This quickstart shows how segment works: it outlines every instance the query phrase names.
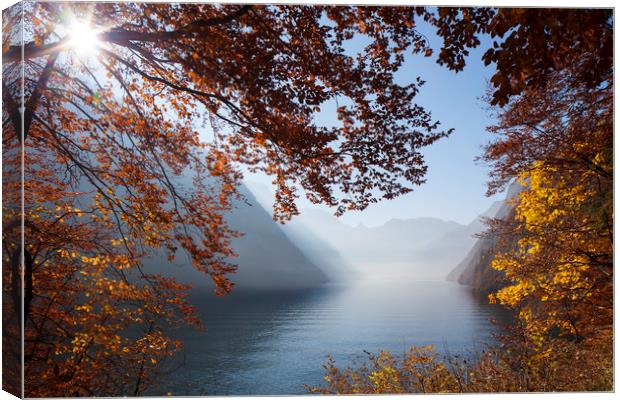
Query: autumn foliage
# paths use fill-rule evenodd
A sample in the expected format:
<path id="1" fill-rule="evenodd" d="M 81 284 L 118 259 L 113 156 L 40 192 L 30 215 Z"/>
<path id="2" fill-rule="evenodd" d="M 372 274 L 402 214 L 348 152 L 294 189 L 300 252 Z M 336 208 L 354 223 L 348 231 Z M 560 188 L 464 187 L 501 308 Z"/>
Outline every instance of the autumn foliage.
<path id="1" fill-rule="evenodd" d="M 480 31 L 511 32 L 502 45 L 495 45 L 483 56 L 486 62 L 496 62 L 499 73 L 493 80 L 488 102 L 507 106 L 497 109 L 497 124 L 488 128 L 495 137 L 486 147 L 482 159 L 492 166 L 489 193 L 496 193 L 515 180 L 524 188 L 513 201 L 514 212 L 504 219 L 489 220 L 489 232 L 500 242 L 491 266 L 505 275 L 506 285 L 490 296 L 490 300 L 514 310 L 516 321 L 498 337 L 499 346 L 486 350 L 469 364 L 455 357 L 441 357 L 431 348 L 413 348 L 400 358 L 386 352 L 369 356 L 369 361 L 355 368 L 341 369 L 330 358 L 326 366 L 326 386 L 309 390 L 322 393 L 358 393 L 556 391 L 610 391 L 613 387 L 613 93 L 612 61 L 607 42 L 611 33 L 611 15 L 600 11 L 503 10 L 494 15 L 490 10 L 473 10 L 473 19 L 489 23 Z M 465 15 L 454 10 L 446 13 L 447 23 L 442 29 L 460 33 L 460 41 L 472 44 L 473 32 L 469 19 L 458 21 Z M 566 38 L 579 35 L 569 46 L 554 47 L 565 39 L 558 33 L 572 26 Z M 530 73 L 515 77 L 506 62 L 524 67 Z M 519 60 L 519 54 L 523 52 L 549 52 L 545 56 Z M 508 56 L 501 51 L 527 42 L 528 46 Z M 533 32 L 546 33 L 533 38 Z M 602 29 L 596 37 L 590 34 Z"/>
<path id="2" fill-rule="evenodd" d="M 19 325 L 24 324 L 25 397 L 139 395 L 154 381 L 161 363 L 181 346 L 169 334 L 172 328 L 199 323 L 185 298 L 189 287 L 150 269 L 147 257 L 157 253 L 172 260 L 181 255 L 212 280 L 218 294 L 232 290 L 231 274 L 236 270 L 229 242 L 238 234 L 227 227 L 224 217 L 236 195 L 239 163 L 272 176 L 277 187 L 273 211 L 282 221 L 297 213 L 295 202 L 300 187 L 311 201 L 335 207 L 337 213 L 364 208 L 382 198 L 393 198 L 423 182 L 426 168 L 419 150 L 447 134 L 425 109 L 412 102 L 423 81 L 400 85 L 393 78 L 402 63 L 404 52 L 427 53 L 426 40 L 414 29 L 414 9 L 392 8 L 257 6 L 196 4 L 100 3 L 25 2 L 25 20 L 18 6 L 6 11 L 3 28 L 3 149 L 8 168 L 3 181 L 3 262 L 10 266 L 3 275 L 4 337 L 6 347 L 19 348 Z M 336 126 L 318 125 L 314 119 L 323 104 L 338 102 Z M 346 41 L 361 33 L 370 39 L 362 55 L 345 52 Z M 74 46 L 75 35 L 93 33 L 91 53 L 81 54 Z M 7 389 L 17 394 L 19 371 L 6 362 Z M 20 147 L 24 145 L 25 185 L 20 187 Z M 78 23 L 92 32 L 71 32 Z M 23 114 L 19 110 L 22 85 L 25 99 Z M 23 214 L 18 206 L 22 192 L 26 203 Z M 201 140 L 199 131 L 210 132 L 210 141 Z M 11 357 L 16 367 L 21 355 L 18 351 Z"/>
<path id="3" fill-rule="evenodd" d="M 510 177 L 518 179 L 524 188 L 514 200 L 515 212 L 505 220 L 490 220 L 490 232 L 499 237 L 500 245 L 491 266 L 503 273 L 508 284 L 490 296 L 490 301 L 514 309 L 514 322 L 498 335 L 498 345 L 469 360 L 453 356 L 440 355 L 431 347 L 413 347 L 401 356 L 384 352 L 368 355 L 368 361 L 354 367 L 340 368 L 331 357 L 326 365 L 326 386 L 309 388 L 310 392 L 335 394 L 360 393 L 430 393 L 586 391 L 610 391 L 613 387 L 613 231 L 612 182 L 613 94 L 611 81 L 593 89 L 579 84 L 566 75 L 558 75 L 543 89 L 527 90 L 500 115 L 498 124 L 489 129 L 500 137 L 488 146 L 484 157 L 496 163 L 491 187 Z"/>
<path id="4" fill-rule="evenodd" d="M 539 361 L 552 360 L 558 354 L 566 354 L 565 363 L 574 356 L 582 361 L 572 370 L 584 375 L 575 377 L 588 389 L 588 383 L 602 379 L 611 387 L 612 376 L 613 306 L 613 88 L 611 80 L 590 89 L 566 73 L 555 77 L 544 90 L 528 91 L 501 117 L 499 125 L 493 128 L 503 138 L 487 147 L 487 157 L 497 159 L 499 164 L 509 163 L 526 189 L 519 196 L 514 221 L 497 222 L 493 228 L 502 235 L 511 235 L 519 238 L 517 248 L 497 253 L 492 267 L 503 272 L 511 283 L 496 293 L 491 299 L 518 310 L 523 328 L 522 336 L 532 357 Z M 559 388 L 565 381 L 558 379 Z"/>
<path id="5" fill-rule="evenodd" d="M 477 35 L 487 34 L 503 39 L 485 54 L 485 62 L 495 64 L 493 102 L 511 107 L 496 130 L 505 137 L 489 147 L 486 157 L 497 165 L 498 185 L 517 176 L 531 185 L 518 208 L 517 228 L 524 233 L 519 253 L 501 255 L 496 262 L 516 283 L 497 294 L 497 300 L 523 309 L 526 332 L 543 343 L 537 351 L 544 356 L 548 342 L 606 346 L 610 337 L 611 243 L 611 113 L 611 25 L 608 11 L 562 11 L 387 7 L 273 6 L 141 3 L 81 3 L 27 2 L 23 21 L 20 8 L 9 9 L 3 13 L 3 312 L 3 343 L 14 350 L 20 341 L 20 324 L 24 325 L 25 397 L 139 395 L 156 380 L 161 364 L 182 345 L 172 339 L 170 328 L 200 324 L 186 298 L 189 287 L 149 268 L 147 257 L 159 253 L 172 260 L 183 255 L 222 295 L 232 290 L 235 267 L 230 241 L 238 235 L 224 222 L 240 178 L 239 165 L 271 175 L 275 184 L 274 216 L 283 222 L 297 213 L 298 196 L 333 207 L 337 215 L 406 193 L 424 182 L 426 169 L 421 149 L 450 134 L 414 99 L 424 82 L 422 78 L 403 85 L 394 80 L 407 52 L 429 57 L 435 53 L 417 27 L 421 20 L 436 27 L 444 41 L 437 61 L 458 72 L 469 49 L 480 44 Z M 96 34 L 92 55 L 83 56 L 72 48 L 70 33 L 74 21 L 84 21 Z M 19 351 L 4 361 L 5 387 L 17 393 Z M 432 363 L 433 382 L 453 381 L 426 350 L 410 354 L 413 360 Z M 537 116 L 534 127 L 556 130 L 539 136 L 535 129 L 516 132 L 515 121 L 524 116 Z M 335 126 L 320 125 L 315 119 L 325 106 L 337 109 Z M 366 45 L 358 55 L 346 49 L 351 38 L 362 36 Z M 560 229 L 565 240 L 556 248 L 546 227 Z M 562 156 L 571 173 L 551 160 L 552 155 Z M 19 181 L 23 145 L 24 185 Z M 586 107 L 576 113 L 573 97 Z M 389 379 L 379 374 L 372 378 L 381 383 Z M 521 46 L 536 37 L 539 45 Z M 19 111 L 23 83 L 24 109 Z M 533 150 L 550 149 L 544 157 Z M 427 386 L 441 390 L 443 382 Z M 24 212 L 17 206 L 24 195 Z M 535 206 L 542 197 L 550 202 Z"/>

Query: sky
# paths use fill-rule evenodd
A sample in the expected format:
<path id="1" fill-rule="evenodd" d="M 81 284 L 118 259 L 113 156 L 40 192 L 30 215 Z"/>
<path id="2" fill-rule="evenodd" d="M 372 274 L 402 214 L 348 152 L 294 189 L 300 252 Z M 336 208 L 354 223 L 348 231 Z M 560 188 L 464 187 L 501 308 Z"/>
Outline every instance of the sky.
<path id="1" fill-rule="evenodd" d="M 365 211 L 349 212 L 339 218 L 348 225 L 378 226 L 392 219 L 404 219 L 424 217 L 431 217 L 468 224 L 489 208 L 493 202 L 503 198 L 501 194 L 490 198 L 485 196 L 489 167 L 473 160 L 482 154 L 482 146 L 493 139 L 485 128 L 494 122 L 482 97 L 488 88 L 488 82 L 494 70 L 490 67 L 484 67 L 481 57 L 486 48 L 484 39 L 481 47 L 470 52 L 464 71 L 456 73 L 436 63 L 436 55 L 429 57 L 408 55 L 404 64 L 396 75 L 397 82 L 403 84 L 411 83 L 418 76 L 426 81 L 415 101 L 431 112 L 434 119 L 440 121 L 444 129 L 454 128 L 454 133 L 421 150 L 428 166 L 427 181 L 423 185 L 415 187 L 413 192 L 391 200 L 386 200 L 370 205 Z M 250 189 L 259 185 L 271 186 L 271 178 L 261 175 L 245 173 L 245 182 Z M 428 27 L 419 28 L 431 42 L 432 48 L 437 49 L 441 43 Z M 313 205 L 304 198 L 299 201 L 301 212 L 305 208 L 317 208 L 332 212 L 328 207 Z M 321 112 L 318 121 L 322 118 L 329 119 L 331 112 Z M 351 47 L 361 48 L 364 43 L 360 40 Z"/>

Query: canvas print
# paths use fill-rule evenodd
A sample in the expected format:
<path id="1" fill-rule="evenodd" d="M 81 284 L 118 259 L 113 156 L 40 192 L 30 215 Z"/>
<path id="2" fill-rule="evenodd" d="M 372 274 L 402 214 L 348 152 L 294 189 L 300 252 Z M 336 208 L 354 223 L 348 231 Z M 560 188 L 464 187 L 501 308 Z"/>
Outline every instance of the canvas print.
<path id="1" fill-rule="evenodd" d="M 2 11 L 2 389 L 18 397 L 79 397 L 563 392 L 613 391 L 613 8 L 444 7 L 403 5 L 178 3 L 119 1 L 64 2 L 22 1 Z"/>

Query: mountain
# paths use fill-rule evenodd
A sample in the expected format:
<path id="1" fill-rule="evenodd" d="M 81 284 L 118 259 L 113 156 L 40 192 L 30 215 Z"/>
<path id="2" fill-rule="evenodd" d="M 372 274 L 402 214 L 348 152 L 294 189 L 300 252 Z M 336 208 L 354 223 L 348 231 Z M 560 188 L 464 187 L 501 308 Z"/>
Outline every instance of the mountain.
<path id="1" fill-rule="evenodd" d="M 353 226 L 342 223 L 339 219 L 324 211 L 307 209 L 288 223 L 288 229 L 299 231 L 303 229 L 312 232 L 324 242 L 335 248 L 353 269 L 365 275 L 396 277 L 408 277 L 415 279 L 435 280 L 444 278 L 448 268 L 454 265 L 453 259 L 446 260 L 446 254 L 452 255 L 451 247 L 462 241 L 456 239 L 441 246 L 439 242 L 450 233 L 461 230 L 464 226 L 457 223 L 433 218 L 393 219 L 380 226 L 374 227 L 367 227 L 363 225 Z M 463 255 L 467 247 L 459 244 L 464 250 L 459 254 Z M 446 246 L 451 249 L 446 252 Z"/>
<path id="2" fill-rule="evenodd" d="M 316 234 L 302 223 L 298 222 L 293 224 L 286 224 L 281 226 L 282 230 L 293 243 L 301 250 L 305 257 L 320 268 L 327 276 L 330 282 L 342 282 L 356 278 L 358 276 L 348 261 L 344 259 L 338 250 Z"/>
<path id="3" fill-rule="evenodd" d="M 502 202 L 497 201 L 486 212 L 467 225 L 435 218 L 392 219 L 380 226 L 368 227 L 362 224 L 355 226 L 348 225 L 328 212 L 318 209 L 300 209 L 301 213 L 281 227 L 284 232 L 311 261 L 324 270 L 331 280 L 340 280 L 344 277 L 351 278 L 351 270 L 362 275 L 423 280 L 443 280 L 454 267 L 461 261 L 476 242 L 476 235 L 484 231 L 483 217 L 493 217 L 502 206 Z M 273 200 L 273 195 L 267 186 L 249 182 L 252 191 L 264 207 L 270 207 Z"/>
<path id="4" fill-rule="evenodd" d="M 358 275 L 348 260 L 345 260 L 340 251 L 324 237 L 314 232 L 315 226 L 310 227 L 304 222 L 307 218 L 294 217 L 293 220 L 279 226 L 282 231 L 296 247 L 300 249 L 304 256 L 323 271 L 331 282 L 340 282 L 356 278 Z M 274 195 L 266 185 L 249 181 L 246 186 L 251 192 L 255 200 L 266 210 L 271 210 L 274 199 Z M 329 214 L 321 212 L 313 217 L 324 218 L 331 223 L 335 222 L 336 229 L 341 226 L 338 220 Z M 306 210 L 302 211 L 305 217 Z M 309 215 L 313 211 L 308 211 Z"/>
<path id="5" fill-rule="evenodd" d="M 433 255 L 434 261 L 444 273 L 444 279 L 448 272 L 452 271 L 455 265 L 459 263 L 475 244 L 477 240 L 477 235 L 485 231 L 486 227 L 483 222 L 484 218 L 492 217 L 498 211 L 501 206 L 502 202 L 497 201 L 484 213 L 480 215 L 467 225 L 461 226 L 448 232 L 440 238 L 427 245 L 423 252 L 428 256 Z"/>
<path id="6" fill-rule="evenodd" d="M 243 237 L 233 240 L 233 248 L 239 256 L 234 260 L 239 266 L 237 273 L 232 279 L 238 287 L 269 288 L 295 288 L 316 286 L 328 281 L 327 275 L 307 257 L 303 253 L 286 235 L 278 224 L 274 222 L 270 215 L 258 202 L 249 190 L 243 184 L 239 190 L 245 198 L 246 202 L 236 202 L 234 211 L 229 214 L 228 221 L 231 228 L 244 233 Z"/>
<path id="7" fill-rule="evenodd" d="M 458 263 L 454 269 L 448 274 L 446 279 L 450 281 L 455 281 L 463 285 L 467 285 L 479 290 L 487 292 L 493 292 L 505 285 L 505 279 L 503 273 L 492 268 L 491 263 L 497 251 L 498 243 L 498 238 L 494 235 L 489 234 L 478 239 L 462 261 Z M 503 219 L 514 218 L 514 207 L 511 200 L 523 189 L 519 184 L 513 183 L 509 188 L 505 200 L 495 204 L 485 213 L 487 217 L 499 219 Z M 516 243 L 517 237 L 509 241 Z"/>
<path id="8" fill-rule="evenodd" d="M 244 199 L 234 201 L 234 208 L 226 217 L 231 228 L 243 233 L 243 237 L 232 239 L 232 248 L 239 256 L 229 260 L 238 266 L 236 273 L 229 275 L 230 280 L 235 283 L 235 290 L 252 289 L 294 289 L 318 286 L 328 281 L 327 275 L 305 256 L 302 252 L 284 233 L 246 187 L 242 185 L 239 189 Z M 209 277 L 195 270 L 184 255 L 180 253 L 176 260 L 171 264 L 160 255 L 152 256 L 148 263 L 150 270 L 173 276 L 186 283 L 190 283 L 197 288 L 209 288 L 213 287 Z"/>

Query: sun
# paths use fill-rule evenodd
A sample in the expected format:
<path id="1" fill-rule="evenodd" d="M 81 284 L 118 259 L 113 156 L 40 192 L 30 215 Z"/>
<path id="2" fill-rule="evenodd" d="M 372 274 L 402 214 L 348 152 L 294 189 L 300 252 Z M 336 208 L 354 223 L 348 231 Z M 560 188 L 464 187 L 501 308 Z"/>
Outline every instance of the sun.
<path id="1" fill-rule="evenodd" d="M 74 19 L 67 28 L 67 46 L 73 50 L 79 55 L 85 55 L 94 54 L 100 46 L 101 42 L 98 36 L 100 32 L 97 31 L 91 27 L 88 23 Z"/>

